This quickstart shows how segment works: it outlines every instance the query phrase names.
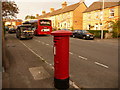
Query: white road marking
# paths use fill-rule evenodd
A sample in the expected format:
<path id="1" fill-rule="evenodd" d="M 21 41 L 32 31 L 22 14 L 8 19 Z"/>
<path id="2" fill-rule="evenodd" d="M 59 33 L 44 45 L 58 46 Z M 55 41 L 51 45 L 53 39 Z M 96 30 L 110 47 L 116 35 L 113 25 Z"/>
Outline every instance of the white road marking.
<path id="1" fill-rule="evenodd" d="M 20 41 L 24 46 L 28 48 L 31 52 L 41 59 L 44 60 L 43 58 L 36 53 L 25 44 L 21 41 Z"/>
<path id="2" fill-rule="evenodd" d="M 43 44 L 45 44 L 45 42 L 42 42 L 38 40 L 36 40 L 34 41 L 41 42 Z M 51 44 L 46 44 L 48 46 Z M 51 47 L 53 47 L 52 44 Z"/>
<path id="3" fill-rule="evenodd" d="M 82 56 L 77 56 L 82 59 L 86 60 L 88 59 Z"/>
<path id="4" fill-rule="evenodd" d="M 46 64 L 50 64 L 46 61 L 45 62 Z"/>
<path id="5" fill-rule="evenodd" d="M 48 45 L 50 44 L 45 44 Z"/>
<path id="6" fill-rule="evenodd" d="M 54 70 L 54 67 L 52 65 L 52 70 Z"/>
<path id="7" fill-rule="evenodd" d="M 69 84 L 78 90 L 80 89 L 81 90 L 75 83 L 75 81 L 74 83 L 71 79 L 69 83 Z"/>
<path id="8" fill-rule="evenodd" d="M 51 65 L 53 64 L 51 64 L 46 61 L 45 60 L 45 59 L 40 56 L 31 49 L 25 44 L 21 41 L 20 42 L 26 47 L 34 54 L 47 64 L 53 67 L 51 68 L 55 68 Z"/>
<path id="9" fill-rule="evenodd" d="M 106 68 L 110 68 L 108 66 L 97 62 L 93 62 L 96 64 Z"/>
<path id="10" fill-rule="evenodd" d="M 21 41 L 20 42 L 27 48 L 34 54 L 44 61 L 44 62 L 52 67 L 52 70 L 54 70 L 54 65 L 51 64 L 46 61 L 44 60 L 46 59 L 44 59 L 36 53 L 25 44 Z M 81 89 L 75 84 L 76 83 L 71 80 L 70 81 L 70 85 L 77 89 Z"/>
<path id="11" fill-rule="evenodd" d="M 68 52 L 72 55 L 74 54 L 72 52 Z"/>

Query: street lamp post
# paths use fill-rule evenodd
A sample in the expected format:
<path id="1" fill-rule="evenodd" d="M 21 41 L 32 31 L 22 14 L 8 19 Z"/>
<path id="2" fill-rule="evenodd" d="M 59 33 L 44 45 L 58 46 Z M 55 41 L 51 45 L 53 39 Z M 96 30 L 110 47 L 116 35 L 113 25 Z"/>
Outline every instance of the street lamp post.
<path id="1" fill-rule="evenodd" d="M 104 24 L 103 26 L 104 22 L 104 0 L 103 0 L 102 11 L 103 12 L 102 15 L 102 21 L 103 19 L 102 26 L 101 35 L 101 39 L 103 39 L 103 34 Z"/>
<path id="2" fill-rule="evenodd" d="M 0 1 L 0 36 L 2 36 L 2 1 Z M 0 70 L 2 74 L 2 44 L 1 45 L 2 41 L 2 37 L 0 37 Z M 2 75 L 1 73 L 0 75 L 0 79 L 1 77 L 0 82 L 0 89 L 2 89 Z"/>

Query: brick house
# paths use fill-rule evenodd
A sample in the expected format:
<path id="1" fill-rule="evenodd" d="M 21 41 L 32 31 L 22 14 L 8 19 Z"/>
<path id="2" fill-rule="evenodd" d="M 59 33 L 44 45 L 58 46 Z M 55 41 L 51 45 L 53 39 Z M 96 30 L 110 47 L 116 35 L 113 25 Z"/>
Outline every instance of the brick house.
<path id="1" fill-rule="evenodd" d="M 72 30 L 75 29 L 82 29 L 83 27 L 82 28 L 83 24 L 82 26 L 83 20 L 83 16 L 82 12 L 86 10 L 87 8 L 87 7 L 84 2 L 80 3 L 82 2 L 78 2 L 78 3 L 67 6 L 67 2 L 63 2 L 62 4 L 62 8 L 55 10 L 54 8 L 50 8 L 50 12 L 46 13 L 45 11 L 42 11 L 42 15 L 39 16 L 38 19 L 42 18 L 47 19 L 48 19 L 52 20 L 52 24 L 53 28 L 58 29 L 62 29 L 64 28 Z"/>
<path id="2" fill-rule="evenodd" d="M 104 5 L 104 11 L 102 7 L 103 3 L 104 2 L 95 2 L 89 6 L 83 13 L 83 29 L 86 30 L 99 30 L 103 29 L 104 30 L 108 30 L 107 26 L 111 24 L 106 22 L 110 21 L 114 21 L 119 19 L 120 17 L 119 11 L 118 9 L 120 8 L 120 4 L 117 2 L 105 2 Z"/>

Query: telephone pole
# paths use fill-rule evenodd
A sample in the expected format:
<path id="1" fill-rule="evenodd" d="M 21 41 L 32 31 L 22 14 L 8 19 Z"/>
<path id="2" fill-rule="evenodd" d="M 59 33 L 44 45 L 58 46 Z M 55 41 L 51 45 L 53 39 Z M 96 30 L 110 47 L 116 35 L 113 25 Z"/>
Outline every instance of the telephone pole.
<path id="1" fill-rule="evenodd" d="M 102 16 L 102 21 L 103 19 L 102 26 L 101 35 L 101 39 L 103 39 L 103 35 L 104 23 L 104 0 L 103 0 L 102 7 L 102 13 L 103 11 Z"/>

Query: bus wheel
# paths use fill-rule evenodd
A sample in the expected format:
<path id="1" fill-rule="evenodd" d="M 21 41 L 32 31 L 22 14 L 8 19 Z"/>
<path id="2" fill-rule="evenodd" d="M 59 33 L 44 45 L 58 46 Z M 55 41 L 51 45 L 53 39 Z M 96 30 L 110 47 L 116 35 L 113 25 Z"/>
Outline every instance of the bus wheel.
<path id="1" fill-rule="evenodd" d="M 34 36 L 37 36 L 37 34 L 34 34 Z"/>
<path id="2" fill-rule="evenodd" d="M 17 37 L 20 39 L 18 40 L 22 40 L 21 36 Z"/>
<path id="3" fill-rule="evenodd" d="M 74 38 L 77 36 L 73 35 L 73 39 Z"/>
<path id="4" fill-rule="evenodd" d="M 33 39 L 33 37 L 29 38 L 32 39 Z"/>

